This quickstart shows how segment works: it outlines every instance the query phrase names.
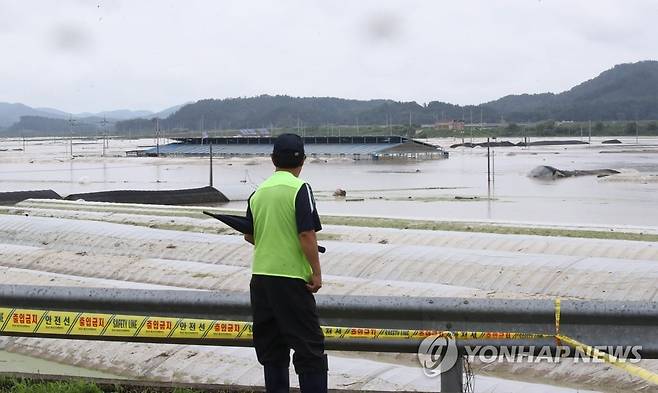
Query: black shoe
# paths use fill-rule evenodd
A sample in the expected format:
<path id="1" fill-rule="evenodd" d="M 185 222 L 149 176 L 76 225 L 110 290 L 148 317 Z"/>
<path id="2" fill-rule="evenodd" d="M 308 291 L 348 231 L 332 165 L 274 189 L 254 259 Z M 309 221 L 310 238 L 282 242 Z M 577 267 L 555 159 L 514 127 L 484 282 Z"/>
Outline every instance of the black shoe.
<path id="1" fill-rule="evenodd" d="M 301 393 L 327 393 L 327 371 L 324 372 L 310 372 L 299 374 L 299 379 L 300 389 Z"/>
<path id="2" fill-rule="evenodd" d="M 264 368 L 265 385 L 267 393 L 289 393 L 289 371 L 288 367 L 281 367 L 270 365 L 265 365 Z"/>

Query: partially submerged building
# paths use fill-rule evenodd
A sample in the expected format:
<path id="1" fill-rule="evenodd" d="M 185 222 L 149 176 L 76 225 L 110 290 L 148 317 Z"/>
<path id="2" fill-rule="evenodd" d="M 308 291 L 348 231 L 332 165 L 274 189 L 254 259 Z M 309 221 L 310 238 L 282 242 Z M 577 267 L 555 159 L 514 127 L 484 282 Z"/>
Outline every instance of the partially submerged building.
<path id="1" fill-rule="evenodd" d="M 382 159 L 440 159 L 448 157 L 448 152 L 437 146 L 400 136 L 336 136 L 316 137 L 303 137 L 305 145 L 306 155 L 310 157 L 348 157 L 356 160 L 367 159 L 377 160 Z M 243 156 L 270 156 L 275 137 L 212 137 L 210 138 L 171 138 L 178 142 L 142 150 L 136 150 L 125 152 L 129 156 L 209 156 L 211 147 L 213 156 L 220 157 Z"/>

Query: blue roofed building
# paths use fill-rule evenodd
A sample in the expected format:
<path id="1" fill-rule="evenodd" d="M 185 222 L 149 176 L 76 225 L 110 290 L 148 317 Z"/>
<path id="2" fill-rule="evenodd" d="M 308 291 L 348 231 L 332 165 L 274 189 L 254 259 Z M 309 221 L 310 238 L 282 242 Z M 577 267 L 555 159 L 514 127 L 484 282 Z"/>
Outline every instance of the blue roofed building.
<path id="1" fill-rule="evenodd" d="M 304 138 L 306 155 L 310 157 L 349 157 L 356 160 L 367 159 L 440 159 L 448 157 L 448 152 L 437 146 L 427 143 L 400 136 L 308 136 Z M 269 156 L 272 151 L 272 147 L 275 137 L 251 136 L 238 137 L 180 138 L 173 138 L 177 142 L 142 150 L 136 150 L 125 152 L 130 156 L 209 156 L 211 145 L 214 157 L 247 156 Z"/>

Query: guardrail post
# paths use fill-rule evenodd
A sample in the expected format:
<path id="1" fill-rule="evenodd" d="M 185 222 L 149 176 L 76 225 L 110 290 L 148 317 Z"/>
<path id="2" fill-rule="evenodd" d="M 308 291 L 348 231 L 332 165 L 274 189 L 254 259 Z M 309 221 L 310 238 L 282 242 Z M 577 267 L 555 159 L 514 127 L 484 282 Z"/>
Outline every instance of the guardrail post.
<path id="1" fill-rule="evenodd" d="M 442 368 L 442 372 L 440 376 L 441 383 L 440 392 L 445 393 L 445 392 L 452 393 L 463 393 L 463 358 L 460 354 L 457 359 L 454 365 L 449 369 L 443 369 L 443 362 L 441 366 Z"/>

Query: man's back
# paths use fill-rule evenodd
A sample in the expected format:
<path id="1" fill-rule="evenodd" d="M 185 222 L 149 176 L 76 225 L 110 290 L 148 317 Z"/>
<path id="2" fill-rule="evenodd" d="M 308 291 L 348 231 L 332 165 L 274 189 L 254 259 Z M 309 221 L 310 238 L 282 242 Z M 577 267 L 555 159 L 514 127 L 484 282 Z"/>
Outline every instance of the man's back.
<path id="1" fill-rule="evenodd" d="M 305 185 L 303 181 L 286 171 L 277 171 L 259 187 L 250 199 L 249 205 L 254 225 L 254 233 L 255 247 L 252 273 L 256 274 L 298 278 L 307 281 L 312 273 L 311 268 L 304 256 L 298 236 L 298 229 L 296 217 L 296 200 L 298 192 Z"/>
<path id="2" fill-rule="evenodd" d="M 290 349 L 294 349 L 293 364 L 298 375 L 302 393 L 323 393 L 327 391 L 327 359 L 324 353 L 324 336 L 319 324 L 319 318 L 313 294 L 323 286 L 316 234 L 322 228 L 310 187 L 298 178 L 305 160 L 303 141 L 297 134 L 282 134 L 275 141 L 271 158 L 276 170 L 250 197 L 247 210 L 247 218 L 253 226 L 253 234 L 245 234 L 245 240 L 255 245 L 250 292 L 253 323 L 253 340 L 258 360 L 264 367 L 265 386 L 268 392 L 289 392 L 289 375 Z"/>

